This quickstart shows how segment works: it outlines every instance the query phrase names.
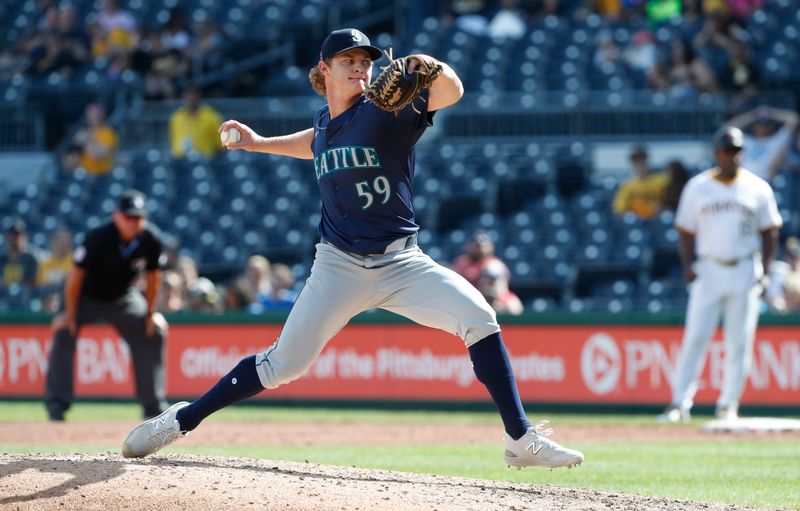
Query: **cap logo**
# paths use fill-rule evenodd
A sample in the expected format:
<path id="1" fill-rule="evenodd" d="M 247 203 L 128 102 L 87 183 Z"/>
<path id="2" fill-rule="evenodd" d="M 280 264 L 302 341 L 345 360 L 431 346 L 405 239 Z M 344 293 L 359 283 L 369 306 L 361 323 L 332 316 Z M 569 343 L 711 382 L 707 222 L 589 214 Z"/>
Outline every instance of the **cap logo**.
<path id="1" fill-rule="evenodd" d="M 362 37 L 361 33 L 357 30 L 353 29 L 351 32 L 352 42 L 357 43 L 362 41 Z"/>
<path id="2" fill-rule="evenodd" d="M 144 202 L 143 198 L 139 196 L 136 196 L 132 198 L 132 204 L 134 208 L 140 209 L 144 207 Z"/>

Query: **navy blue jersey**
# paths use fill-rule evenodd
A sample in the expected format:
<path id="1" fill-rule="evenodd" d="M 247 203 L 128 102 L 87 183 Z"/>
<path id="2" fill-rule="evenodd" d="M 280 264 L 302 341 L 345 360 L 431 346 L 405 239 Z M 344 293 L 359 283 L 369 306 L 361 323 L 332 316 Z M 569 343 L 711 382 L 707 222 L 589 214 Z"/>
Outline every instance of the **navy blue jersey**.
<path id="1" fill-rule="evenodd" d="M 331 121 L 327 105 L 318 111 L 315 117 L 313 148 L 315 171 L 321 194 L 322 206 L 319 232 L 322 237 L 342 250 L 364 255 L 382 252 L 393 240 L 414 234 L 420 228 L 415 222 L 412 184 L 414 175 L 415 155 L 414 146 L 427 127 L 432 124 L 433 113 L 427 113 L 425 101 L 415 101 L 419 114 L 409 106 L 396 115 L 379 109 L 366 99 L 362 99 Z M 422 95 L 427 100 L 427 90 Z"/>

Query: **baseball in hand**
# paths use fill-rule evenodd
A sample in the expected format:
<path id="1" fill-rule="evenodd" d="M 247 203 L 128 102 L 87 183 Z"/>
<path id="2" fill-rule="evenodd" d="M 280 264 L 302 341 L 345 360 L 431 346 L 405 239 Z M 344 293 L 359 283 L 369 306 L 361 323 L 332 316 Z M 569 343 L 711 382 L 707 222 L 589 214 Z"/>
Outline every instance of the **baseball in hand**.
<path id="1" fill-rule="evenodd" d="M 226 145 L 231 144 L 235 144 L 241 140 L 241 135 L 240 131 L 236 128 L 229 128 L 221 133 L 220 137 L 222 144 Z"/>

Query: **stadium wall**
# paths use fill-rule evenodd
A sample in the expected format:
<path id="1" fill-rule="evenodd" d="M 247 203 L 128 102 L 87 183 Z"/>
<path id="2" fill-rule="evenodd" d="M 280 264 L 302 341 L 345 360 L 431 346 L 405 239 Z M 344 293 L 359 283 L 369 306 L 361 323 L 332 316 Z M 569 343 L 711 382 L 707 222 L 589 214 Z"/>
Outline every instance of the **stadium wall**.
<path id="1" fill-rule="evenodd" d="M 565 314 L 503 318 L 503 334 L 511 354 L 521 392 L 527 403 L 570 405 L 661 405 L 669 400 L 669 380 L 674 369 L 682 333 L 682 317 L 678 314 Z M 419 326 L 387 313 L 367 313 L 357 318 L 330 342 L 310 371 L 302 379 L 257 397 L 262 400 L 379 402 L 488 403 L 488 396 L 474 377 L 468 356 L 457 336 Z M 279 336 L 283 315 L 259 316 L 232 314 L 220 316 L 173 315 L 166 355 L 168 397 L 196 397 L 213 384 L 245 355 L 263 350 Z M 742 402 L 744 406 L 798 409 L 800 402 L 800 317 L 765 317 L 757 333 L 752 370 Z M 0 398 L 34 398 L 42 396 L 50 343 L 49 315 L 19 314 L 0 317 Z M 129 352 L 115 331 L 106 325 L 90 325 L 81 330 L 75 366 L 76 396 L 83 398 L 130 398 L 133 394 Z M 713 405 L 722 381 L 723 347 L 720 331 L 712 342 L 697 398 L 698 405 Z"/>

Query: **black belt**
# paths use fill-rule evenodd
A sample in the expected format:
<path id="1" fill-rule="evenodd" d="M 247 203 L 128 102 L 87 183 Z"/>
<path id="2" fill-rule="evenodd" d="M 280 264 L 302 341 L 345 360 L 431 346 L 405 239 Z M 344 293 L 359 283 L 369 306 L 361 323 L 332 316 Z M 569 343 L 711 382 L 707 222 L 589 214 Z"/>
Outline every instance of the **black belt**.
<path id="1" fill-rule="evenodd" d="M 417 233 L 403 238 L 399 238 L 390 243 L 384 250 L 383 252 L 367 254 L 366 256 L 341 249 L 349 254 L 359 257 L 372 257 L 385 255 L 394 252 L 407 249 L 417 245 Z M 337 246 L 321 236 L 320 242 L 334 246 Z"/>

